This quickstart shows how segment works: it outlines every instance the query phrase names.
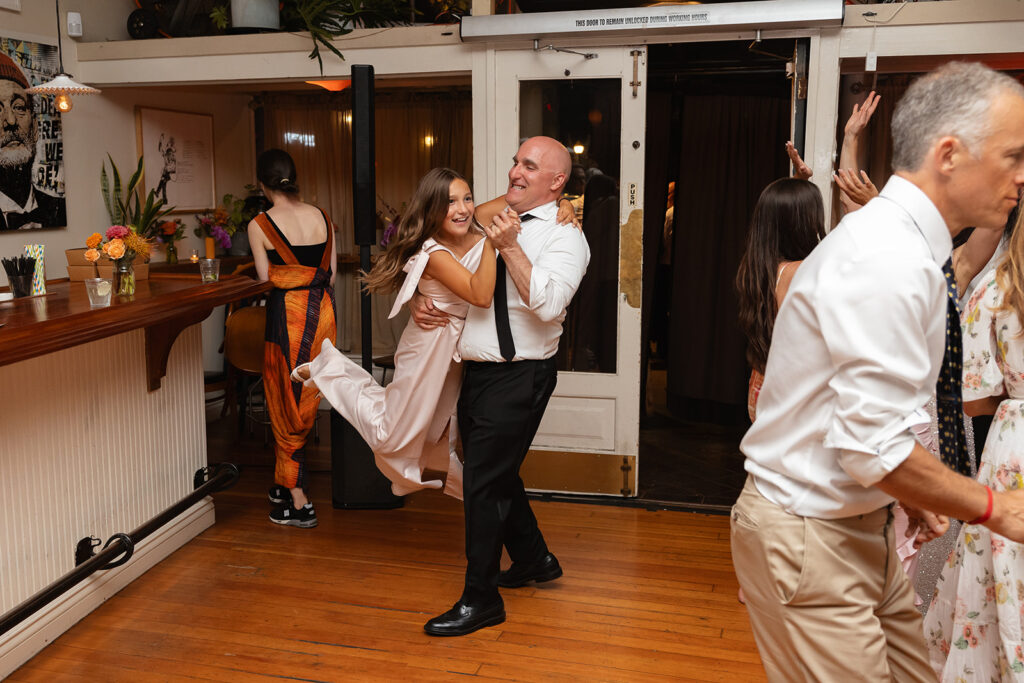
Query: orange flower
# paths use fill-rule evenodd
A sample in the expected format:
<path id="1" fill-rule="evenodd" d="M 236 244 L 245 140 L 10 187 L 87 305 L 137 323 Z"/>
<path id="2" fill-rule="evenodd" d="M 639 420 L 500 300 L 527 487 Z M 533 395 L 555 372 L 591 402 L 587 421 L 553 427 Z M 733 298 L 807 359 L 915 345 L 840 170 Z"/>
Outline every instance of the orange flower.
<path id="1" fill-rule="evenodd" d="M 105 255 L 108 251 L 110 244 L 109 242 L 102 244 L 101 249 Z"/>
<path id="2" fill-rule="evenodd" d="M 84 257 L 91 262 L 96 262 L 100 257 L 100 252 L 94 248 L 90 248 L 84 253 Z"/>
<path id="3" fill-rule="evenodd" d="M 91 249 L 95 249 L 100 244 L 102 240 L 102 236 L 97 231 L 87 238 L 86 243 L 87 247 Z"/>
<path id="4" fill-rule="evenodd" d="M 160 227 L 162 234 L 166 235 L 170 235 L 174 234 L 177 230 L 178 224 L 174 221 L 167 221 L 162 223 Z"/>
<path id="5" fill-rule="evenodd" d="M 124 256 L 125 252 L 125 243 L 120 239 L 114 239 L 107 243 L 107 254 L 112 259 L 118 259 Z"/>

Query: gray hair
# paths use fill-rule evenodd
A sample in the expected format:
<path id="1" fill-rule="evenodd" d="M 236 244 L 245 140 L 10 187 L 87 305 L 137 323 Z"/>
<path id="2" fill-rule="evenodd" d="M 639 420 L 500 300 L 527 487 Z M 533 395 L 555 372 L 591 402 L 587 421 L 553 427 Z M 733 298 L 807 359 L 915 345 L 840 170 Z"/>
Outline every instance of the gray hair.
<path id="1" fill-rule="evenodd" d="M 931 145 L 939 138 L 949 135 L 958 138 L 972 155 L 978 155 L 982 142 L 991 134 L 989 116 L 992 100 L 1001 93 L 1008 92 L 1024 99 L 1024 86 L 1011 77 L 976 62 L 950 62 L 914 81 L 895 107 L 891 125 L 893 148 L 893 171 L 914 171 L 920 168 Z"/>

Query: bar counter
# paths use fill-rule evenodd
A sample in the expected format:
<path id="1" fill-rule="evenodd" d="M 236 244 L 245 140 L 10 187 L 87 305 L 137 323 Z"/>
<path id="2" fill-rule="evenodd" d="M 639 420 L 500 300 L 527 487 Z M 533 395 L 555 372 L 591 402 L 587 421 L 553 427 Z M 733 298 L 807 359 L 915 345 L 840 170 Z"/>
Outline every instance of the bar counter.
<path id="1" fill-rule="evenodd" d="M 197 274 L 160 274 L 139 282 L 132 300 L 113 298 L 110 307 L 90 308 L 84 282 L 48 281 L 46 295 L 0 301 L 0 496 L 6 510 L 0 517 L 0 615 L 75 568 L 76 547 L 90 536 L 103 544 L 115 534 L 130 532 L 189 495 L 196 472 L 208 464 L 202 332 L 200 324 L 216 307 L 270 290 L 270 284 L 243 277 L 225 277 L 218 282 L 202 284 Z M 215 523 L 213 499 L 204 498 L 142 541 L 127 564 L 91 575 L 0 638 L 0 680 L 76 622 L 152 566 Z"/>
<path id="2" fill-rule="evenodd" d="M 258 295 L 271 289 L 270 282 L 261 282 L 245 277 L 225 277 L 215 282 L 202 284 L 196 275 L 154 274 L 149 279 L 137 281 L 136 294 L 130 299 L 112 295 L 110 307 L 91 308 L 83 282 L 60 280 L 47 282 L 47 294 L 0 302 L 0 366 L 6 365 L 136 329 L 145 328 L 148 386 L 150 391 L 157 390 L 165 373 L 168 353 L 181 330 L 206 318 L 217 306 Z"/>

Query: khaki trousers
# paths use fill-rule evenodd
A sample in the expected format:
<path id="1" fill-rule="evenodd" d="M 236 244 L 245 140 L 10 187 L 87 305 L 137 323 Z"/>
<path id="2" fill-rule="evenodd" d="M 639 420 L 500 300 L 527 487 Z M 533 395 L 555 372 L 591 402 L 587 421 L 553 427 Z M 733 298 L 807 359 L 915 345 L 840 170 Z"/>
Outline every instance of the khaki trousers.
<path id="1" fill-rule="evenodd" d="M 936 681 L 928 662 L 921 617 L 914 605 L 913 590 L 897 558 L 889 508 L 883 508 L 864 515 L 830 521 L 791 515 L 761 495 L 750 477 L 731 513 L 731 543 L 734 568 L 745 595 L 750 621 L 768 679 L 773 682 L 806 681 L 833 683 L 860 681 Z"/>

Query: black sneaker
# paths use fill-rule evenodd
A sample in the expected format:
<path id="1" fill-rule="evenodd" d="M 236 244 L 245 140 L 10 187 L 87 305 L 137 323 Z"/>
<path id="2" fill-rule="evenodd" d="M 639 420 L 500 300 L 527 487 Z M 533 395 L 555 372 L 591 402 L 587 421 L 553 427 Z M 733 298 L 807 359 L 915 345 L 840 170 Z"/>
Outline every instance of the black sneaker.
<path id="1" fill-rule="evenodd" d="M 278 524 L 285 525 L 294 526 L 302 528 L 312 528 L 317 526 L 318 522 L 315 511 L 311 503 L 306 503 L 302 508 L 296 509 L 289 503 L 273 510 L 269 516 L 271 521 Z"/>
<path id="2" fill-rule="evenodd" d="M 277 505 L 281 505 L 285 503 L 292 504 L 292 496 L 289 489 L 278 485 L 275 485 L 269 488 L 268 496 L 270 503 Z"/>

